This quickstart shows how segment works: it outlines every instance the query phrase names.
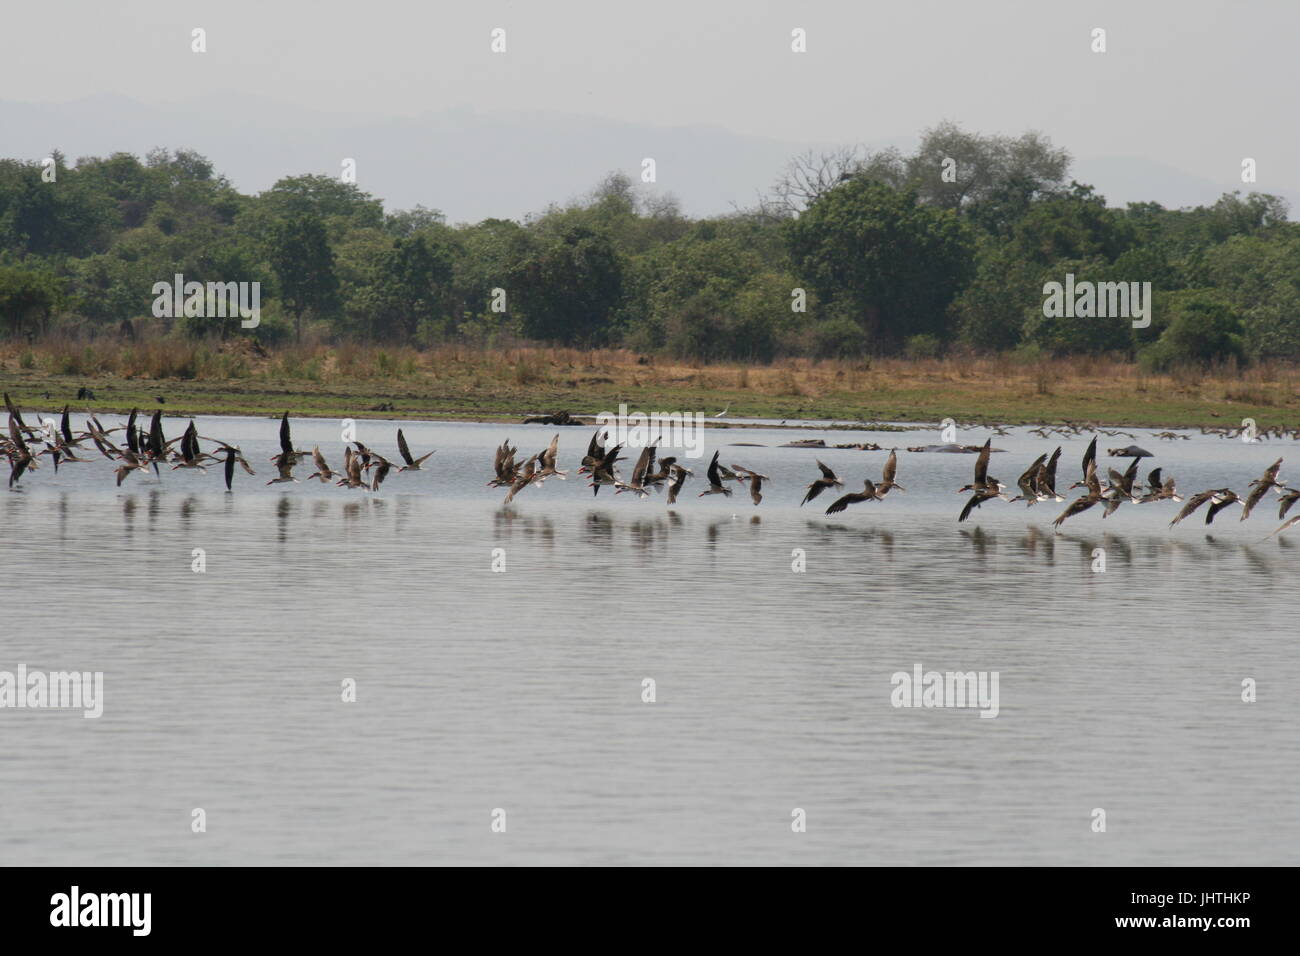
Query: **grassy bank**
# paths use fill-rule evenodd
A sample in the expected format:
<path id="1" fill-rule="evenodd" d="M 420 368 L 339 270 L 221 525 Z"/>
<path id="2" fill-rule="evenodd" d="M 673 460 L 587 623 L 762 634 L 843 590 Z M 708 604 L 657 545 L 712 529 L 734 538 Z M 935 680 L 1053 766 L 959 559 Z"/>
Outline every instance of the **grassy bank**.
<path id="1" fill-rule="evenodd" d="M 616 410 L 620 401 L 639 411 L 728 412 L 730 417 L 829 418 L 863 421 L 937 421 L 943 418 L 994 423 L 1076 421 L 1155 426 L 1235 425 L 1248 416 L 1262 425 L 1300 426 L 1300 370 L 1288 364 L 1152 375 L 1122 361 L 1083 358 L 1018 361 L 1011 357 L 852 361 L 791 360 L 760 367 L 693 364 L 643 357 L 625 351 L 530 348 L 487 350 L 448 346 L 430 350 L 352 346 L 296 346 L 264 352 L 243 341 L 224 345 L 162 341 L 143 343 L 101 341 L 91 344 L 58 340 L 35 343 L 0 343 L 0 386 L 24 406 L 124 411 L 133 406 L 164 407 L 171 414 L 278 414 L 287 408 L 300 416 L 450 419 L 515 421 L 522 415 L 566 410 L 574 415 Z M 81 386 L 94 390 L 94 401 L 76 400 Z"/>

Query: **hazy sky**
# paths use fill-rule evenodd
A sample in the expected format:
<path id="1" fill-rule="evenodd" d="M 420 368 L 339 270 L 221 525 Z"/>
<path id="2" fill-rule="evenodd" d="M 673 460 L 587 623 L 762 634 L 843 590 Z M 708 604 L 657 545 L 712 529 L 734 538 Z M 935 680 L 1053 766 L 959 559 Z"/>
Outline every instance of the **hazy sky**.
<path id="1" fill-rule="evenodd" d="M 480 110 L 555 110 L 657 125 L 716 124 L 736 132 L 795 142 L 876 142 L 907 136 L 946 117 L 985 133 L 1041 129 L 1078 157 L 1121 155 L 1156 160 L 1237 189 L 1242 157 L 1258 160 L 1258 189 L 1300 187 L 1300 124 L 1297 120 L 1295 42 L 1300 30 L 1298 0 L 1127 0 L 1113 3 L 1010 0 L 938 2 L 851 0 L 656 0 L 649 2 L 566 0 L 317 0 L 291 3 L 268 0 L 66 0 L 60 3 L 10 2 L 0 14 L 0 100 L 53 103 L 108 92 L 156 103 L 250 92 L 312 110 L 391 117 L 465 106 Z M 190 52 L 190 29 L 207 30 L 208 53 Z M 807 53 L 791 53 L 791 32 L 796 26 L 807 30 Z M 507 53 L 490 53 L 490 30 L 507 30 Z M 1090 51 L 1094 27 L 1106 29 L 1107 53 Z"/>

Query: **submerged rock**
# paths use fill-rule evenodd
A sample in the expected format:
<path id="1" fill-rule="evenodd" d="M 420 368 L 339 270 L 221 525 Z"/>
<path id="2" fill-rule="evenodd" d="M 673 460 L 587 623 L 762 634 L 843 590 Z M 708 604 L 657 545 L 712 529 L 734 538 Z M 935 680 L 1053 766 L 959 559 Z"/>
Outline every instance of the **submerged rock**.
<path id="1" fill-rule="evenodd" d="M 539 416 L 525 418 L 523 424 L 541 424 L 555 426 L 576 426 L 584 423 L 574 418 L 566 411 L 562 411 L 551 415 Z"/>
<path id="2" fill-rule="evenodd" d="M 908 452 L 932 453 L 978 454 L 984 446 L 949 444 L 944 444 L 907 447 Z M 991 448 L 990 452 L 1003 452 L 1003 449 Z"/>

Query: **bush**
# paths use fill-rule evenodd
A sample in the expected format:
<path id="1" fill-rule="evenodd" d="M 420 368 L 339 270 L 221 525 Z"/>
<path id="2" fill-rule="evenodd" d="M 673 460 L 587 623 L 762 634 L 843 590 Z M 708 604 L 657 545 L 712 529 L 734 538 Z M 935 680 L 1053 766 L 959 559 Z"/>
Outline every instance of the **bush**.
<path id="1" fill-rule="evenodd" d="M 1204 367 L 1215 361 L 1240 361 L 1244 355 L 1241 321 L 1226 305 L 1206 298 L 1197 298 L 1181 304 L 1159 340 L 1141 351 L 1139 358 L 1143 367 L 1153 371 L 1164 371 L 1179 365 L 1192 365 Z"/>
<path id="2" fill-rule="evenodd" d="M 811 327 L 810 332 L 813 355 L 819 358 L 846 358 L 862 356 L 866 351 L 868 345 L 866 333 L 857 322 L 846 316 L 841 315 L 819 321 Z"/>
<path id="3" fill-rule="evenodd" d="M 938 358 L 943 353 L 943 345 L 937 336 L 926 334 L 920 334 L 906 338 L 904 349 L 906 357 L 913 360 Z"/>

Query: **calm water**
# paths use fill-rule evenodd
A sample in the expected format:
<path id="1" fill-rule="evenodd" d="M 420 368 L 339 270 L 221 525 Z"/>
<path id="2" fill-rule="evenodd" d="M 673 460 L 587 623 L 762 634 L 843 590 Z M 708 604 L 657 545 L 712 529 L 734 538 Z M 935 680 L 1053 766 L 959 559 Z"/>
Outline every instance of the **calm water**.
<path id="1" fill-rule="evenodd" d="M 107 461 L 42 468 L 0 499 L 0 669 L 104 671 L 104 716 L 94 721 L 68 710 L 0 710 L 0 861 L 11 864 L 454 863 L 1295 864 L 1300 853 L 1300 665 L 1294 613 L 1300 534 L 1264 539 L 1279 523 L 1273 495 L 1243 524 L 1231 507 L 1207 530 L 1199 514 L 1170 530 L 1174 502 L 1089 511 L 1051 534 L 1058 505 L 987 504 L 965 525 L 955 522 L 975 456 L 900 453 L 901 493 L 825 518 L 830 495 L 798 508 L 819 456 L 854 490 L 879 474 L 887 452 L 772 448 L 803 434 L 765 430 L 710 430 L 706 451 L 772 476 L 759 508 L 743 493 L 702 498 L 704 459 L 673 510 L 661 496 L 593 495 L 576 476 L 523 491 L 508 511 L 490 488 L 492 449 L 507 436 L 526 453 L 542 449 L 556 428 L 403 422 L 415 455 L 436 447 L 427 472 L 392 475 L 378 495 L 311 483 L 267 486 L 278 425 L 265 419 L 204 419 L 199 432 L 239 443 L 258 471 L 226 494 L 219 470 L 131 476 L 118 490 Z M 1291 441 L 1252 445 L 1210 437 L 1170 443 L 1135 432 L 1185 494 L 1226 484 L 1241 492 L 1276 457 L 1300 458 Z M 891 707 L 891 674 L 925 670 L 1000 672 L 1000 713 Z M 1020 433 L 998 439 L 990 471 L 1010 485 L 1033 457 L 1059 443 Z M 294 443 L 343 464 L 338 422 L 298 420 Z M 939 442 L 936 432 L 811 434 L 832 441 L 874 440 L 888 447 Z M 395 423 L 360 422 L 359 439 L 395 459 Z M 576 468 L 590 431 L 561 428 L 561 467 Z M 1060 487 L 1078 478 L 1083 438 L 1064 442 Z M 1258 680 L 1258 703 L 1240 702 L 1245 677 Z M 506 809 L 507 833 L 490 832 L 492 809 Z M 190 832 L 194 807 L 207 811 L 207 833 Z M 794 807 L 807 811 L 807 833 L 790 832 Z M 1105 808 L 1107 833 L 1092 833 L 1090 813 Z M 357 681 L 357 702 L 339 700 L 344 678 Z M 657 702 L 641 701 L 643 678 L 656 681 Z M 206 573 L 192 572 L 192 549 L 205 549 Z M 806 573 L 791 571 L 793 550 L 806 554 Z M 1106 572 L 1091 571 L 1096 548 L 1105 549 Z M 507 570 L 490 570 L 499 547 Z M 1101 450 L 1132 440 L 1100 438 Z"/>

